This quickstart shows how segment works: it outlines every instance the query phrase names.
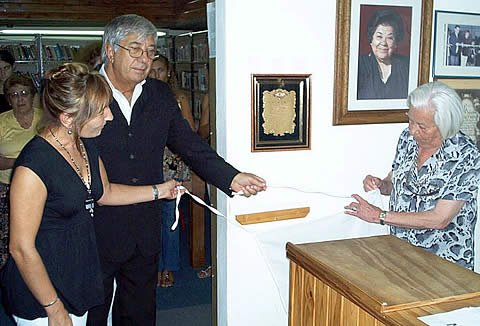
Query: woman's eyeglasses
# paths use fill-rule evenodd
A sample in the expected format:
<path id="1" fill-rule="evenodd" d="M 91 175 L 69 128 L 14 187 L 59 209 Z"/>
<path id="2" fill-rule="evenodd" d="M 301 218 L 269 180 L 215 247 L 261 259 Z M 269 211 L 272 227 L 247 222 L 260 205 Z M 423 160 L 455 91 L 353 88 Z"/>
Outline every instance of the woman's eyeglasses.
<path id="1" fill-rule="evenodd" d="M 413 163 L 407 174 L 405 178 L 405 185 L 408 190 L 409 191 L 413 194 L 417 196 L 431 196 L 438 193 L 442 187 L 438 184 L 433 184 L 428 180 L 431 178 L 427 178 L 428 183 L 428 185 L 426 181 L 425 184 L 426 186 L 419 185 L 415 185 L 413 182 L 412 177 L 412 171 L 415 166 L 415 164 Z M 429 191 L 426 190 L 429 189 L 433 189 Z M 424 189 L 424 191 L 421 190 Z"/>
<path id="2" fill-rule="evenodd" d="M 28 97 L 31 93 L 25 90 L 22 90 L 18 92 L 16 91 L 12 92 L 8 94 L 10 98 L 14 99 L 18 99 L 20 97 L 24 97 L 22 98 Z"/>

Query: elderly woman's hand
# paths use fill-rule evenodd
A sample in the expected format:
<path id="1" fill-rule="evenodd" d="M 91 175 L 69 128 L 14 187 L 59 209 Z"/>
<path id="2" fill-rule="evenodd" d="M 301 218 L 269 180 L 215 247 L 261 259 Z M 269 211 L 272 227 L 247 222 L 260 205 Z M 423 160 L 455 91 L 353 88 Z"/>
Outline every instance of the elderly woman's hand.
<path id="1" fill-rule="evenodd" d="M 357 194 L 353 194 L 352 197 L 359 202 L 353 202 L 348 205 L 344 207 L 346 209 L 345 214 L 355 216 L 367 222 L 372 223 L 379 223 L 379 216 L 382 211 L 380 208 L 373 205 L 369 203 Z"/>
<path id="2" fill-rule="evenodd" d="M 364 178 L 363 183 L 364 189 L 366 192 L 377 189 L 381 189 L 381 188 L 383 185 L 384 181 L 381 179 L 380 178 L 369 175 L 368 175 Z"/>

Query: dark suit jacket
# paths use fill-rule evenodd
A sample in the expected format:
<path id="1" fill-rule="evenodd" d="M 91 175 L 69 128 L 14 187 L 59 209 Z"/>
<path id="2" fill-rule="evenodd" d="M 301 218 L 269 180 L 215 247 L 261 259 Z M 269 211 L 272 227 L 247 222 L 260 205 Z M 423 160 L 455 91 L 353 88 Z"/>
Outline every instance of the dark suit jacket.
<path id="1" fill-rule="evenodd" d="M 134 185 L 149 185 L 163 182 L 163 171 L 162 166 L 164 149 L 166 145 L 173 151 L 179 153 L 185 162 L 193 168 L 195 172 L 227 194 L 231 194 L 229 187 L 233 178 L 239 171 L 227 163 L 200 137 L 192 131 L 186 120 L 182 117 L 173 93 L 167 84 L 153 79 L 147 79 L 140 97 L 134 104 L 130 125 L 128 125 L 115 99 L 110 106 L 114 119 L 106 125 L 101 135 L 97 139 L 97 144 L 109 178 L 110 182 Z M 94 220 L 99 251 L 102 258 L 112 261 L 121 261 L 131 255 L 137 245 L 142 255 L 147 256 L 157 253 L 160 249 L 161 211 L 160 200 L 144 203 L 125 206 L 110 206 L 96 207 Z"/>

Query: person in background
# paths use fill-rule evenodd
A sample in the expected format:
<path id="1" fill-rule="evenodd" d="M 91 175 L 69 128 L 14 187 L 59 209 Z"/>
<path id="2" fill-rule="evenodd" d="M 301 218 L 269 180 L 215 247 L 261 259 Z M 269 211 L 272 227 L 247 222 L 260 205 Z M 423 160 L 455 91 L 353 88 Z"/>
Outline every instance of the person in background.
<path id="1" fill-rule="evenodd" d="M 157 285 L 166 288 L 173 286 L 174 282 L 174 271 L 180 270 L 180 234 L 179 227 L 172 231 L 171 228 L 175 220 L 175 200 L 162 200 L 162 219 L 161 236 L 162 242 L 161 251 L 159 257 L 159 270 L 158 274 Z M 153 59 L 149 77 L 160 80 L 168 84 L 173 91 L 183 118 L 188 122 L 190 128 L 194 129 L 194 123 L 189 98 L 183 91 L 177 88 L 177 82 L 171 65 L 165 56 L 159 55 Z M 181 180 L 186 187 L 191 190 L 191 186 L 185 184 L 191 182 L 191 175 L 190 168 L 183 162 L 179 156 L 165 147 L 163 162 L 163 173 L 165 182 L 172 179 Z"/>
<path id="2" fill-rule="evenodd" d="M 460 64 L 460 60 L 461 52 L 462 48 L 460 43 L 461 43 L 460 27 L 459 25 L 455 25 L 454 30 L 449 34 L 448 41 L 448 48 L 449 52 L 448 59 L 448 65 L 455 66 L 459 66 Z"/>
<path id="3" fill-rule="evenodd" d="M 5 50 L 0 50 L 0 113 L 7 111 L 11 109 L 10 105 L 7 99 L 6 93 L 4 87 L 5 82 L 12 74 L 14 70 L 15 60 L 13 56 L 9 51 Z"/>
<path id="4" fill-rule="evenodd" d="M 11 220 L 10 251 L 12 256 L 5 268 L 3 285 L 9 310 L 14 316 L 17 326 L 36 325 L 63 326 L 86 324 L 87 313 L 90 308 L 103 302 L 103 288 L 100 265 L 93 226 L 95 202 L 101 205 L 123 205 L 156 200 L 160 198 L 175 198 L 178 192 L 177 187 L 180 183 L 173 181 L 161 184 L 134 186 L 110 183 L 93 139 L 99 135 L 107 122 L 113 119 L 109 106 L 112 97 L 110 88 L 103 76 L 88 69 L 86 65 L 75 63 L 68 63 L 48 72 L 45 77 L 42 98 L 45 114 L 45 120 L 39 132 L 24 148 L 15 163 L 11 187 Z"/>
<path id="5" fill-rule="evenodd" d="M 383 195 L 390 195 L 389 211 L 383 211 L 378 207 L 370 204 L 357 194 L 353 195 L 356 201 L 346 206 L 346 214 L 358 217 L 367 222 L 390 225 L 390 233 L 450 261 L 470 269 L 474 268 L 474 229 L 477 218 L 477 198 L 480 175 L 480 153 L 473 141 L 459 130 L 464 118 L 464 111 L 461 100 L 455 90 L 440 82 L 432 82 L 423 85 L 411 92 L 407 99 L 409 126 L 400 135 L 391 171 L 383 179 L 369 175 L 363 181 L 365 192 L 378 188 Z"/>
<path id="6" fill-rule="evenodd" d="M 390 9 L 377 11 L 369 20 L 367 27 L 367 37 L 370 43 L 371 50 L 368 54 L 359 56 L 358 67 L 358 80 L 357 99 L 399 99 L 406 98 L 408 94 L 409 68 L 409 57 L 401 55 L 395 53 L 399 42 L 403 40 L 404 36 L 404 24 L 402 19 L 396 10 Z"/>
<path id="7" fill-rule="evenodd" d="M 461 66 L 474 66 L 474 59 L 475 49 L 472 45 L 476 44 L 475 43 L 472 39 L 471 35 L 470 30 L 466 30 L 463 35 L 462 40 L 461 58 L 460 63 Z"/>
<path id="8" fill-rule="evenodd" d="M 3 86 L 5 91 L 7 100 L 13 109 L 0 114 L 0 271 L 6 263 L 8 258 L 9 224 L 9 194 L 11 173 L 13 165 L 20 152 L 25 145 L 37 132 L 37 127 L 43 116 L 43 111 L 39 109 L 33 108 L 33 101 L 36 90 L 32 81 L 30 78 L 17 74 L 12 74 L 5 82 Z M 5 314 L 2 307 L 0 314 L 0 325 L 13 325 L 13 323 Z"/>
<path id="9" fill-rule="evenodd" d="M 12 168 L 16 159 L 25 145 L 37 134 L 38 129 L 37 127 L 43 116 L 43 111 L 39 109 L 33 108 L 33 101 L 36 90 L 32 81 L 30 78 L 17 74 L 13 74 L 5 81 L 4 86 L 8 101 L 13 109 L 0 114 L 0 269 L 5 264 L 8 257 L 8 236 L 9 214 L 9 190 Z"/>
<path id="10" fill-rule="evenodd" d="M 114 99 L 110 106 L 114 120 L 105 127 L 103 133 L 96 139 L 100 154 L 111 179 L 115 181 L 130 184 L 143 184 L 148 180 L 162 182 L 164 178 L 162 166 L 165 146 L 177 154 L 201 176 L 229 195 L 234 191 L 241 192 L 248 197 L 266 189 L 266 180 L 249 173 L 242 173 L 223 160 L 203 139 L 193 132 L 189 124 L 182 116 L 173 92 L 167 84 L 147 77 L 156 53 L 157 30 L 151 22 L 139 15 L 123 15 L 115 18 L 105 27 L 103 39 L 103 65 L 100 71 L 106 78 L 112 90 Z M 158 256 L 161 245 L 161 208 L 158 202 L 120 207 L 100 207 L 94 220 L 96 235 L 102 267 L 106 299 L 102 305 L 89 311 L 88 325 L 107 325 L 107 318 L 113 292 L 113 278 L 117 284 L 112 314 L 113 325 L 131 325 L 154 326 L 156 318 L 156 288 L 158 268 Z M 108 223 L 109 217 L 115 217 L 115 223 Z"/>

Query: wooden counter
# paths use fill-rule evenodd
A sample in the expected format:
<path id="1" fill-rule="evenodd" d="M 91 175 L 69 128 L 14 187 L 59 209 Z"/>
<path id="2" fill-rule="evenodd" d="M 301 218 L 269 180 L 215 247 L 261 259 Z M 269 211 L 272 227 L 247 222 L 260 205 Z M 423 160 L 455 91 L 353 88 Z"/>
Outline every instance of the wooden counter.
<path id="1" fill-rule="evenodd" d="M 289 325 L 304 326 L 312 325 L 367 326 L 393 325 L 397 326 L 426 325 L 416 317 L 472 306 L 480 306 L 480 275 L 397 238 L 393 236 L 381 236 L 295 245 L 287 243 L 287 256 L 290 260 L 290 288 Z"/>

